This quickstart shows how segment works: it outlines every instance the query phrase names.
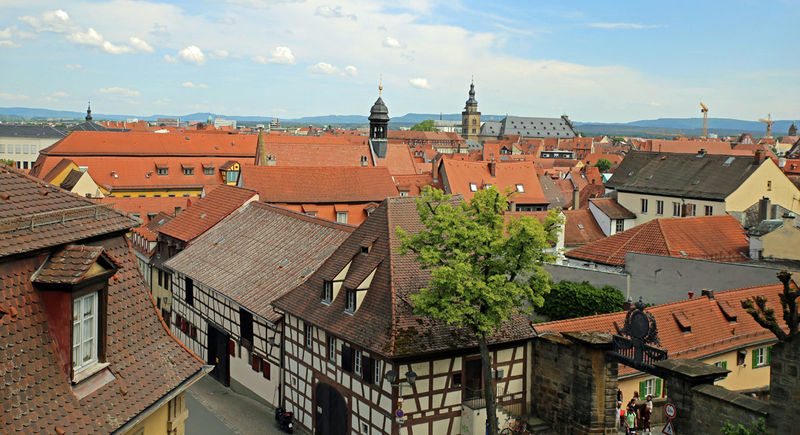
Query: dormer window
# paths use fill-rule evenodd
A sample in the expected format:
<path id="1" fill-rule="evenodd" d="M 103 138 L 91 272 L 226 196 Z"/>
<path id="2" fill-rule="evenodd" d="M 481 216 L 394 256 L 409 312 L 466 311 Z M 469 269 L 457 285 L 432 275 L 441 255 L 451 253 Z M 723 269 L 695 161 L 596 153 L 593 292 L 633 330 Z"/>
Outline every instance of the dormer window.
<path id="1" fill-rule="evenodd" d="M 77 373 L 86 368 L 98 362 L 98 293 L 95 292 L 73 299 L 73 311 L 72 320 L 73 324 L 72 335 L 73 339 L 72 352 L 72 364 L 73 372 Z"/>
<path id="2" fill-rule="evenodd" d="M 469 183 L 470 191 L 472 192 L 476 192 L 477 190 L 477 184 L 475 183 Z"/>
<path id="3" fill-rule="evenodd" d="M 333 282 L 331 281 L 323 281 L 323 293 L 322 298 L 323 302 L 325 302 L 329 303 L 332 301 L 333 297 Z"/>
<path id="4" fill-rule="evenodd" d="M 356 289 L 346 289 L 346 304 L 345 308 L 346 312 L 353 313 L 356 311 Z"/>

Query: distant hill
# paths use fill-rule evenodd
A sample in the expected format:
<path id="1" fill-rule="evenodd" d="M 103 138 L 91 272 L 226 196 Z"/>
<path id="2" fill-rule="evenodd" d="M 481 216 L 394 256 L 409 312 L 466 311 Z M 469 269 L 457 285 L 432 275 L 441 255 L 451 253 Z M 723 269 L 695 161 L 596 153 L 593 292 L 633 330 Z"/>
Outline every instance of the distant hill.
<path id="1" fill-rule="evenodd" d="M 608 135 L 656 137 L 680 134 L 687 136 L 698 136 L 702 134 L 702 118 L 659 118 L 622 123 L 575 122 L 576 129 L 585 135 Z M 209 117 L 230 119 L 242 123 L 267 123 L 273 118 L 266 116 L 231 116 L 206 112 L 199 112 L 182 115 L 164 115 L 160 114 L 145 116 L 135 115 L 93 114 L 94 120 L 124 120 L 134 118 L 149 121 L 155 121 L 159 118 L 170 118 L 177 117 L 184 121 L 195 122 L 206 121 Z M 0 109 L 0 120 L 15 121 L 50 119 L 59 120 L 83 120 L 86 112 L 61 111 L 38 108 L 8 107 Z M 762 122 L 727 118 L 708 118 L 709 132 L 724 136 L 738 135 L 745 132 L 760 136 L 764 136 L 765 126 Z M 334 125 L 347 126 L 368 124 L 367 115 L 326 115 L 295 118 L 279 118 L 283 125 Z M 410 126 L 428 119 L 457 121 L 461 119 L 461 113 L 437 114 L 410 113 L 393 117 L 390 122 L 391 127 Z M 775 120 L 772 130 L 774 136 L 785 135 L 792 121 L 788 120 Z M 501 120 L 503 115 L 483 115 L 482 120 Z"/>

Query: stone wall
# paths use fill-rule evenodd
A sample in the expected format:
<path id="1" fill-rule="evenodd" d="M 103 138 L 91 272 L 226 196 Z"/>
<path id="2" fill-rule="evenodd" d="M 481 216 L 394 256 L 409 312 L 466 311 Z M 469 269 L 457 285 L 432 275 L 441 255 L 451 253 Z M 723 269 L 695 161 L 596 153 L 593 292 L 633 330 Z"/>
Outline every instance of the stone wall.
<path id="1" fill-rule="evenodd" d="M 532 368 L 532 395 L 535 399 L 531 405 L 536 416 L 551 424 L 557 433 L 574 435 L 585 434 L 614 434 L 616 418 L 617 364 L 606 360 L 604 352 L 610 348 L 610 335 L 600 333 L 564 333 L 563 335 L 553 334 L 544 334 L 534 341 Z"/>
<path id="2" fill-rule="evenodd" d="M 771 349 L 770 382 L 770 417 L 768 421 L 768 427 L 773 434 L 792 433 L 800 429 L 800 412 L 798 412 L 798 400 L 800 400 L 800 336 L 794 336 L 786 341 L 775 344 Z"/>

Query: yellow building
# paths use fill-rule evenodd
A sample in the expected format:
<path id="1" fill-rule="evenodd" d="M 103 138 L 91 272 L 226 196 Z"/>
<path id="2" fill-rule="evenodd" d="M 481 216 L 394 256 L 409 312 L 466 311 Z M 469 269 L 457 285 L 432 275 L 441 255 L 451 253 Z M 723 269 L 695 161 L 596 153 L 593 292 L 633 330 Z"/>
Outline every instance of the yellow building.
<path id="1" fill-rule="evenodd" d="M 474 82 L 470 84 L 469 98 L 466 102 L 464 111 L 462 113 L 462 137 L 466 140 L 472 139 L 476 141 L 481 131 L 481 114 L 478 110 L 478 104 L 475 98 Z"/>

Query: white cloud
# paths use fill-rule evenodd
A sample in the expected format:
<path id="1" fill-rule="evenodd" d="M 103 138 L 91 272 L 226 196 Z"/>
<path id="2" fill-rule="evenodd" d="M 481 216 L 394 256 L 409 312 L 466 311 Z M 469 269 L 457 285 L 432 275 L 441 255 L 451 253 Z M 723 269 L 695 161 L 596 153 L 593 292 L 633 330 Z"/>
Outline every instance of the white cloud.
<path id="1" fill-rule="evenodd" d="M 658 25 L 648 25 L 633 23 L 620 23 L 622 22 L 612 23 L 599 22 L 595 23 L 589 23 L 588 26 L 590 27 L 608 29 L 638 29 L 659 28 L 664 26 Z"/>
<path id="2" fill-rule="evenodd" d="M 21 46 L 21 45 L 14 42 L 10 40 L 0 40 L 0 48 L 17 48 Z"/>
<path id="3" fill-rule="evenodd" d="M 177 56 L 173 57 L 165 54 L 164 59 L 171 63 L 183 62 L 184 63 L 199 65 L 203 65 L 206 61 L 206 57 L 200 48 L 194 45 L 191 45 L 178 52 Z"/>
<path id="4" fill-rule="evenodd" d="M 67 39 L 77 44 L 83 45 L 96 46 L 103 46 L 104 39 L 102 35 L 98 33 L 95 29 L 90 27 L 86 32 L 75 32 L 67 36 Z"/>
<path id="5" fill-rule="evenodd" d="M 309 70 L 315 73 L 328 74 L 335 74 L 339 72 L 338 68 L 328 63 L 324 62 L 320 62 L 310 67 L 309 66 Z"/>
<path id="6" fill-rule="evenodd" d="M 426 78 L 412 78 L 408 80 L 411 85 L 417 88 L 426 89 L 430 89 L 431 87 Z"/>
<path id="7" fill-rule="evenodd" d="M 130 47 L 122 45 L 121 46 L 115 45 L 108 41 L 104 41 L 102 45 L 103 48 L 107 53 L 117 55 L 122 54 L 126 54 L 132 52 L 132 50 Z"/>
<path id="8" fill-rule="evenodd" d="M 344 70 L 345 74 L 354 77 L 358 76 L 358 71 L 356 67 L 352 65 L 347 65 Z"/>
<path id="9" fill-rule="evenodd" d="M 65 67 L 70 70 L 75 70 L 84 68 L 83 67 L 83 66 L 79 64 L 66 64 Z"/>
<path id="10" fill-rule="evenodd" d="M 119 87 L 111 87 L 107 88 L 103 88 L 99 89 L 99 92 L 116 96 L 125 97 L 136 97 L 140 95 L 140 91 Z"/>
<path id="11" fill-rule="evenodd" d="M 19 20 L 31 26 L 37 32 L 46 32 L 65 33 L 73 30 L 75 26 L 71 21 L 68 13 L 63 10 L 59 9 L 52 11 L 45 11 L 39 16 L 25 16 L 19 17 Z"/>
<path id="12" fill-rule="evenodd" d="M 22 94 L 16 94 L 0 93 L 0 99 L 11 100 L 26 100 L 30 98 L 26 95 Z"/>
<path id="13" fill-rule="evenodd" d="M 132 36 L 129 39 L 130 44 L 133 49 L 139 52 L 143 52 L 150 53 L 154 52 L 154 48 L 145 41 L 137 37 Z"/>
<path id="14" fill-rule="evenodd" d="M 295 58 L 290 48 L 283 46 L 279 46 L 274 49 L 271 54 L 271 59 L 270 57 L 269 62 L 275 63 L 286 64 L 295 64 Z"/>
<path id="15" fill-rule="evenodd" d="M 390 36 L 386 36 L 383 41 L 383 46 L 391 48 L 403 48 L 407 45 L 404 43 L 399 40 L 395 38 Z"/>
<path id="16" fill-rule="evenodd" d="M 230 54 L 227 50 L 213 50 L 210 54 L 209 52 L 209 57 L 213 59 L 223 59 L 227 58 Z"/>
<path id="17" fill-rule="evenodd" d="M 343 11 L 341 6 L 330 6 L 325 5 L 319 6 L 316 10 L 315 15 L 320 16 L 327 18 L 347 18 L 351 20 L 356 21 L 358 17 L 354 14 L 345 14 Z"/>
<path id="18" fill-rule="evenodd" d="M 205 84 L 196 84 L 190 81 L 186 81 L 181 84 L 181 86 L 188 88 L 206 88 L 209 87 Z"/>

